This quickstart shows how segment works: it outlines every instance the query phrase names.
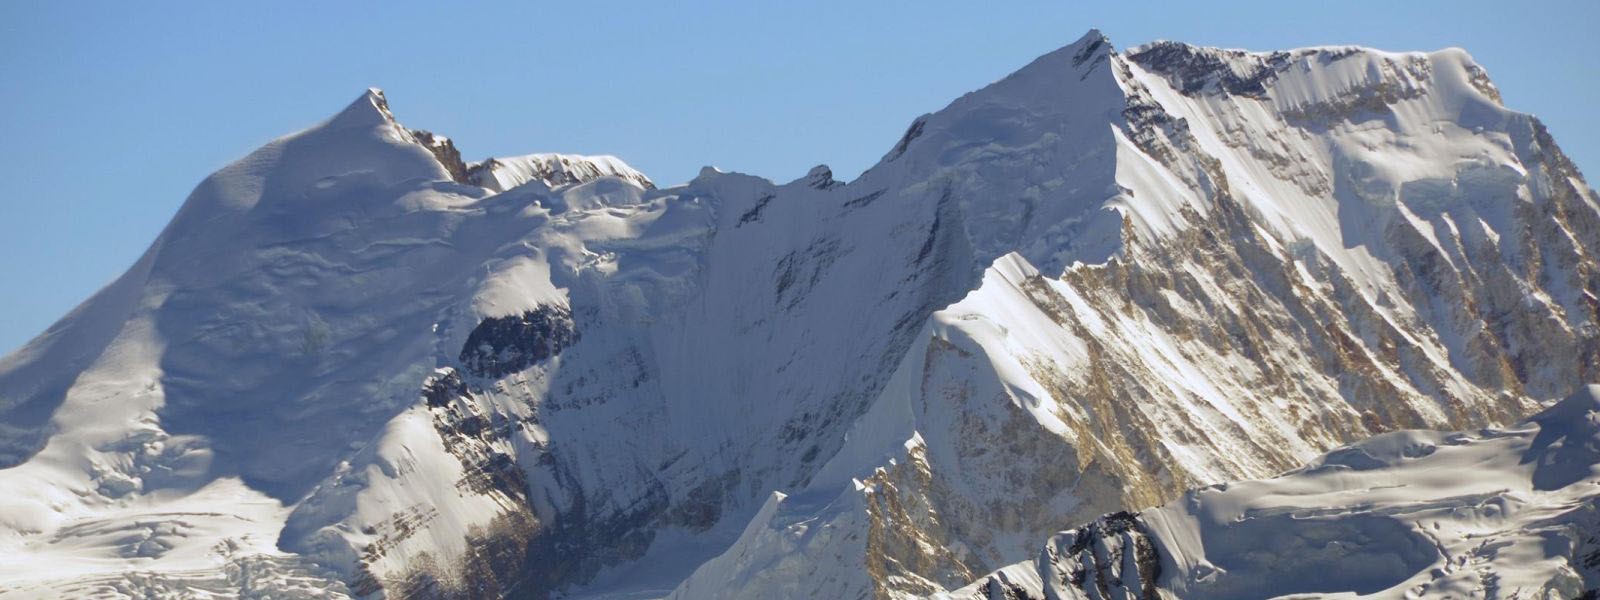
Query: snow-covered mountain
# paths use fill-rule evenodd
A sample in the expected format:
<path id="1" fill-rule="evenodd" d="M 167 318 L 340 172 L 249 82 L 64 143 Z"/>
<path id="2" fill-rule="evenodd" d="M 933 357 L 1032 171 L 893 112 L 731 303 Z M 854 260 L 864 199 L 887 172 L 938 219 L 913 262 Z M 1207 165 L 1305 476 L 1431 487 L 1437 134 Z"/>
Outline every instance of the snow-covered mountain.
<path id="1" fill-rule="evenodd" d="M 273 142 L 206 179 L 133 269 L 0 364 L 0 551 L 0 592 L 19 597 L 150 595 L 310 597 L 910 598 L 951 592 L 1034 555 L 1051 533 L 1115 512 L 1163 505 L 1196 486 L 1276 475 L 1337 447 L 1392 429 L 1467 429 L 1510 424 L 1600 379 L 1600 202 L 1535 117 L 1505 109 L 1485 73 L 1461 50 L 1399 54 L 1349 47 L 1259 54 L 1162 42 L 1120 52 L 1096 32 L 914 122 L 879 164 L 847 183 L 822 166 L 788 184 L 707 168 L 691 182 L 664 188 L 615 158 L 543 154 L 466 163 L 449 139 L 400 125 L 375 89 L 323 124 Z M 1160 548 L 1197 558 L 1228 566 L 1166 537 Z"/>

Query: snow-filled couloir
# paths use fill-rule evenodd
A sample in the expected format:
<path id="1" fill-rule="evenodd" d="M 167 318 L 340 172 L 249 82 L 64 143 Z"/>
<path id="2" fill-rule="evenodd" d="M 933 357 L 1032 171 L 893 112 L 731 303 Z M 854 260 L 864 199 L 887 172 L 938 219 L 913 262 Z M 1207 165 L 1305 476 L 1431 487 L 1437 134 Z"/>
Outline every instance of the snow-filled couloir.
<path id="1" fill-rule="evenodd" d="M 615 158 L 542 154 L 465 163 L 450 139 L 399 125 L 376 90 L 319 126 L 275 141 L 204 180 L 136 266 L 0 364 L 0 551 L 0 589 L 24 597 L 203 593 L 216 597 L 917 597 L 951 592 L 1031 556 L 1052 533 L 1114 512 L 1163 505 L 1197 486 L 1275 475 L 1348 443 L 1397 429 L 1466 429 L 1510 424 L 1600 379 L 1600 203 L 1536 118 L 1506 109 L 1486 75 L 1464 52 L 1390 53 L 1352 47 L 1254 53 L 1159 42 L 1120 53 L 1097 31 L 913 123 L 878 164 L 847 183 L 823 166 L 788 184 L 709 168 L 687 183 L 664 188 Z"/>

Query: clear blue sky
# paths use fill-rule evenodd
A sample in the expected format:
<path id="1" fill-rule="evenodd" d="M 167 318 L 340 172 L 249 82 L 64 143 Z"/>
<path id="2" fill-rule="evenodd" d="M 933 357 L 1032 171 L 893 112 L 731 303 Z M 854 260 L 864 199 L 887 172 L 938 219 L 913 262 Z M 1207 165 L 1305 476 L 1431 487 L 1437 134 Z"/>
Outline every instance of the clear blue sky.
<path id="1" fill-rule="evenodd" d="M 401 122 L 453 137 L 468 159 L 543 151 L 616 154 L 664 184 L 685 181 L 704 163 L 788 181 L 818 163 L 830 163 L 841 178 L 853 177 L 888 150 L 911 120 L 1099 27 L 1121 48 L 1157 39 L 1263 50 L 1326 44 L 1359 44 L 1399 51 L 1464 46 L 1488 69 L 1511 107 L 1539 115 L 1587 174 L 1600 173 L 1600 1 L 1550 2 L 1200 2 L 1190 3 L 901 1 L 841 2 L 566 2 L 262 2 L 258 3 L 0 2 L 0 274 L 0 354 L 16 348 L 124 270 L 148 245 L 199 179 L 272 138 L 306 127 L 335 112 L 369 86 L 384 87 Z"/>

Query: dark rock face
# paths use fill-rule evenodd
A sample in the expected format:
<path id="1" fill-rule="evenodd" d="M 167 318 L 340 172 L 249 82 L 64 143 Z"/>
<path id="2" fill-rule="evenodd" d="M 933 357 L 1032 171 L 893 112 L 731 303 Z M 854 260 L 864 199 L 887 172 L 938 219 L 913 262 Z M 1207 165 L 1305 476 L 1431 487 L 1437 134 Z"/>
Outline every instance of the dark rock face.
<path id="1" fill-rule="evenodd" d="M 758 199 L 753 207 L 741 215 L 736 228 L 754 222 L 759 222 L 766 207 L 776 196 L 768 194 Z"/>
<path id="2" fill-rule="evenodd" d="M 1121 511 L 1108 514 L 1084 526 L 1054 534 L 1034 563 L 1042 587 L 1018 581 L 1015 573 L 1002 570 L 987 576 L 958 597 L 964 600 L 1064 600 L 1120 598 L 1134 600 L 1159 600 L 1170 595 L 1157 587 L 1162 574 L 1161 553 L 1136 513 Z"/>
<path id="3" fill-rule="evenodd" d="M 424 130 L 408 130 L 411 135 L 422 145 L 430 151 L 450 175 L 453 180 L 459 183 L 469 183 L 469 169 L 462 159 L 460 153 L 451 140 Z"/>
<path id="4" fill-rule="evenodd" d="M 457 372 L 453 369 L 441 369 L 441 371 L 424 381 L 422 393 L 425 404 L 431 408 L 441 408 L 449 405 L 450 401 L 458 397 L 465 396 L 468 392 L 466 385 Z"/>
<path id="5" fill-rule="evenodd" d="M 985 600 L 1046 600 L 1045 598 L 1035 595 L 1025 587 L 999 578 L 991 577 L 987 582 L 984 592 L 986 596 Z"/>
<path id="6" fill-rule="evenodd" d="M 924 115 L 914 121 L 886 157 L 885 161 L 892 161 L 902 156 L 909 147 L 910 143 L 922 135 L 929 115 Z"/>
<path id="7" fill-rule="evenodd" d="M 1106 38 L 1101 36 L 1081 48 L 1073 57 L 1073 66 L 1081 69 L 1082 73 L 1079 78 L 1081 80 L 1087 78 L 1098 65 L 1108 62 L 1112 51 L 1110 41 Z M 1082 68 L 1087 62 L 1088 68 Z"/>
<path id="8" fill-rule="evenodd" d="M 380 579 L 369 569 L 406 539 L 427 530 L 439 514 L 436 508 L 423 503 L 395 513 L 386 521 L 368 529 L 375 539 L 363 549 L 358 569 L 350 584 L 357 594 L 421 600 L 450 599 L 486 600 L 508 598 L 547 598 L 545 591 L 525 587 L 531 552 L 543 528 L 529 499 L 531 488 L 514 455 L 513 435 L 528 424 L 522 419 L 480 410 L 479 403 L 482 391 L 469 386 L 456 370 L 445 366 L 424 381 L 421 392 L 434 428 L 447 453 L 459 460 L 463 475 L 455 484 L 457 490 L 493 499 L 503 510 L 486 524 L 470 526 L 465 535 L 469 552 L 452 562 L 424 551 L 408 557 L 408 569 L 397 577 Z"/>
<path id="9" fill-rule="evenodd" d="M 1081 590 L 1088 597 L 1126 597 L 1144 599 L 1159 599 L 1157 582 L 1161 575 L 1161 562 L 1156 548 L 1136 514 L 1122 511 L 1109 514 L 1083 527 L 1059 534 L 1052 538 L 1039 558 L 1040 572 L 1046 576 L 1046 585 L 1064 584 Z"/>
<path id="10" fill-rule="evenodd" d="M 547 600 L 575 583 L 591 580 L 603 567 L 642 556 L 654 538 L 654 528 L 667 523 L 704 531 L 719 517 L 721 495 L 738 482 L 737 474 L 727 474 L 691 492 L 686 505 L 669 515 L 667 490 L 659 488 L 621 511 L 594 508 L 607 500 L 583 493 L 567 463 L 540 443 L 520 450 L 514 440 L 520 431 L 537 422 L 537 416 L 515 417 L 484 410 L 484 391 L 461 377 L 457 371 L 446 366 L 425 380 L 421 392 L 434 428 L 447 453 L 459 460 L 464 475 L 454 485 L 463 492 L 493 499 L 502 512 L 483 525 L 470 527 L 465 536 L 469 552 L 450 562 L 425 552 L 408 557 L 408 568 L 398 576 L 381 581 L 368 569 L 401 541 L 426 529 L 438 515 L 435 508 L 423 504 L 400 512 L 371 531 L 378 539 L 363 549 L 359 570 L 350 585 L 359 593 L 414 600 L 466 599 L 471 600 L 513 599 Z M 547 333 L 551 317 L 534 317 L 538 310 L 516 317 L 488 320 L 473 333 L 491 331 L 525 340 L 530 329 Z M 533 493 L 560 494 L 575 490 L 564 507 L 542 515 L 532 499 Z M 555 486 L 535 491 L 523 469 L 524 462 L 548 469 Z M 532 346 L 514 346 L 525 356 L 533 356 Z M 571 322 L 557 315 L 554 322 Z"/>
<path id="11" fill-rule="evenodd" d="M 1184 94 L 1193 95 L 1213 87 L 1228 94 L 1252 97 L 1259 97 L 1265 94 L 1267 87 L 1288 63 L 1290 55 L 1283 52 L 1275 53 L 1264 59 L 1248 53 L 1196 47 L 1174 42 L 1157 42 L 1128 55 L 1131 60 L 1147 69 L 1164 75 Z M 1247 63 L 1243 72 L 1223 60 L 1224 56 L 1238 63 Z"/>
<path id="12" fill-rule="evenodd" d="M 603 567 L 642 556 L 654 538 L 653 528 L 670 501 L 661 487 L 622 511 L 596 510 L 607 499 L 584 494 L 564 462 L 546 446 L 536 445 L 524 460 L 548 468 L 556 486 L 536 492 L 525 475 L 513 439 L 519 431 L 538 419 L 509 417 L 482 410 L 482 390 L 459 386 L 460 378 L 446 368 L 423 385 L 435 428 L 447 451 L 459 460 L 465 474 L 456 484 L 459 489 L 495 499 L 505 511 L 487 525 L 468 531 L 468 547 L 475 549 L 455 565 L 419 564 L 392 593 L 397 598 L 443 599 L 448 598 L 513 598 L 544 600 L 575 583 L 591 580 Z M 530 496 L 535 493 L 558 494 L 576 489 L 566 507 L 554 513 L 540 514 Z M 454 390 L 460 393 L 434 405 L 434 389 L 441 394 Z M 440 587 L 435 579 L 446 574 L 455 584 Z M 696 522 L 679 518 L 673 523 L 694 527 Z"/>
<path id="13" fill-rule="evenodd" d="M 810 170 L 805 178 L 807 186 L 816 189 L 829 189 L 843 184 L 833 179 L 833 173 L 829 167 L 825 165 L 818 165 Z"/>
<path id="14" fill-rule="evenodd" d="M 1087 61 L 1097 59 L 1097 54 L 1104 54 L 1097 52 L 1108 45 L 1108 40 L 1102 37 L 1093 41 L 1078 51 L 1074 56 L 1074 66 L 1080 66 Z"/>
<path id="15" fill-rule="evenodd" d="M 519 315 L 484 319 L 470 334 L 459 356 L 459 360 L 467 372 L 480 377 L 499 378 L 522 370 L 540 361 L 554 356 L 578 340 L 579 336 L 569 310 L 565 307 L 542 305 Z"/>

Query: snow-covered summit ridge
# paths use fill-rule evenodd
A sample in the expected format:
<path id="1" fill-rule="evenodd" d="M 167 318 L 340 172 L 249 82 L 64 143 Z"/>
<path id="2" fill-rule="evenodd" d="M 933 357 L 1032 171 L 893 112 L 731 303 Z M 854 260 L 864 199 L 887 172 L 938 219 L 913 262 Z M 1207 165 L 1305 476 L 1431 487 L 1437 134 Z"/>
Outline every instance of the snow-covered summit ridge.
<path id="1" fill-rule="evenodd" d="M 933 313 L 872 406 L 853 423 L 839 452 L 799 491 L 777 498 L 723 555 L 706 563 L 676 591 L 681 598 L 738 598 L 810 588 L 812 597 L 917 597 L 956 586 L 980 564 L 1007 563 L 1039 523 L 1083 521 L 1105 512 L 1159 504 L 1194 485 L 1273 475 L 1334 447 L 1397 428 L 1461 428 L 1508 423 L 1600 376 L 1593 357 L 1600 356 L 1600 202 L 1535 118 L 1501 107 L 1481 71 L 1462 52 L 1407 53 L 1321 48 L 1272 56 L 1167 44 L 1119 54 L 1103 36 L 1092 34 L 913 122 L 884 160 L 849 185 L 917 191 L 943 208 L 940 231 L 954 225 L 986 272 L 963 299 Z"/>
<path id="2" fill-rule="evenodd" d="M 325 126 L 340 127 L 371 127 L 397 123 L 382 89 L 371 86 L 344 109 L 325 121 Z"/>
<path id="3" fill-rule="evenodd" d="M 1451 48 L 1428 52 L 1391 52 L 1359 46 L 1322 46 L 1267 52 L 1197 46 L 1178 41 L 1161 40 L 1129 48 L 1125 55 L 1143 67 L 1172 79 L 1176 88 L 1187 94 L 1217 93 L 1258 97 L 1264 97 L 1280 77 L 1290 76 L 1291 71 L 1300 71 L 1300 77 L 1324 75 L 1328 66 L 1353 57 L 1366 76 L 1391 77 L 1405 74 L 1388 70 L 1386 64 L 1420 64 L 1426 61 L 1443 61 L 1468 73 L 1471 84 L 1479 91 L 1499 104 L 1500 96 L 1484 69 L 1463 49 Z M 1322 89 L 1323 99 L 1347 90 Z M 1426 75 L 1414 71 L 1411 75 Z"/>
<path id="4" fill-rule="evenodd" d="M 319 126 L 325 129 L 346 129 L 379 128 L 398 141 L 414 143 L 428 150 L 454 181 L 483 188 L 498 193 L 536 180 L 551 188 L 581 183 L 604 177 L 614 177 L 645 189 L 653 189 L 655 185 L 648 177 L 616 157 L 608 155 L 587 156 L 572 154 L 540 153 L 507 157 L 493 157 L 471 163 L 465 162 L 451 139 L 426 130 L 407 128 L 396 119 L 382 90 L 370 87 L 346 108 Z"/>
<path id="5" fill-rule="evenodd" d="M 531 154 L 522 156 L 492 158 L 467 166 L 467 181 L 495 192 L 505 191 L 532 181 L 539 181 L 550 187 L 556 187 L 589 181 L 601 177 L 615 177 L 645 189 L 654 189 L 655 185 L 648 177 L 614 156 L 606 155 L 589 156 L 566 154 Z"/>

